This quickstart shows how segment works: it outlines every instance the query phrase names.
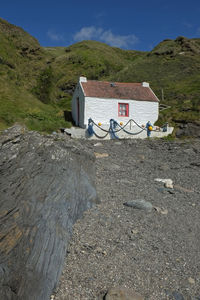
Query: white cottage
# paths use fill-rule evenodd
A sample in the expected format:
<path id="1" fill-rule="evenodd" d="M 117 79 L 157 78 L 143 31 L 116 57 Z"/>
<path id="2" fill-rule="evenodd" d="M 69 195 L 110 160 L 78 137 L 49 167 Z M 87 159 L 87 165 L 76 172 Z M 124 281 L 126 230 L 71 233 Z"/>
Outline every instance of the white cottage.
<path id="1" fill-rule="evenodd" d="M 147 82 L 139 83 L 134 83 L 106 82 L 89 80 L 85 77 L 80 77 L 72 99 L 72 116 L 76 125 L 83 128 L 87 128 L 89 118 L 92 118 L 94 122 L 109 126 L 110 119 L 115 119 L 118 123 L 123 122 L 124 125 L 128 120 L 133 119 L 139 124 L 146 124 L 149 120 L 153 125 L 158 118 L 159 108 L 159 100 L 152 90 Z"/>

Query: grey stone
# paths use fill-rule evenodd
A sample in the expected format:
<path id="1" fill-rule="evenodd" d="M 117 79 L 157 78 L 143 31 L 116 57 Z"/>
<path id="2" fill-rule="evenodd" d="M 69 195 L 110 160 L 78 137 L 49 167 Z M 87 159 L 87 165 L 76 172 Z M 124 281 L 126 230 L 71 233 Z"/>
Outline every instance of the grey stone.
<path id="1" fill-rule="evenodd" d="M 162 193 L 163 193 L 167 192 L 171 194 L 175 194 L 175 193 L 174 189 L 163 187 L 159 188 L 157 190 Z"/>
<path id="2" fill-rule="evenodd" d="M 108 166 L 110 170 L 115 171 L 120 170 L 120 165 L 115 164 L 111 164 Z"/>
<path id="3" fill-rule="evenodd" d="M 132 290 L 127 288 L 119 287 L 113 287 L 115 288 L 110 288 L 104 298 L 106 300 L 144 300 L 144 297 L 136 293 Z"/>
<path id="4" fill-rule="evenodd" d="M 124 203 L 125 206 L 131 207 L 137 209 L 146 210 L 144 211 L 151 212 L 153 208 L 153 207 L 151 203 L 142 199 L 137 199 L 139 200 L 135 200 L 129 201 Z"/>
<path id="5" fill-rule="evenodd" d="M 170 168 L 168 164 L 166 163 L 162 163 L 159 167 L 160 170 L 165 171 L 169 170 Z"/>
<path id="6" fill-rule="evenodd" d="M 172 293 L 173 298 L 174 296 L 174 300 L 184 300 L 184 299 L 183 295 L 176 291 L 175 291 L 173 292 Z"/>
<path id="7" fill-rule="evenodd" d="M 166 295 L 171 298 L 168 299 L 179 300 L 184 300 L 184 298 L 182 294 L 176 291 L 173 291 L 165 290 Z"/>
<path id="8" fill-rule="evenodd" d="M 82 216 L 83 212 L 97 202 L 95 183 L 94 155 L 77 142 L 68 140 L 62 141 L 56 136 L 43 136 L 35 132 L 28 132 L 20 126 L 16 126 L 1 133 L 0 138 L 0 189 L 1 221 L 0 228 L 1 234 L 0 249 L 0 299 L 35 299 L 48 300 L 60 277 L 68 243 L 72 232 L 72 227 L 76 220 Z"/>
<path id="9" fill-rule="evenodd" d="M 170 179 L 163 179 L 158 178 L 154 179 L 156 182 L 161 182 L 165 184 L 163 185 L 167 188 L 169 188 L 173 189 L 173 181 Z"/>
<path id="10" fill-rule="evenodd" d="M 119 141 L 118 141 L 114 143 L 117 145 L 121 145 L 123 143 Z"/>
<path id="11" fill-rule="evenodd" d="M 104 145 L 100 142 L 96 143 L 95 142 L 94 147 L 102 147 Z"/>

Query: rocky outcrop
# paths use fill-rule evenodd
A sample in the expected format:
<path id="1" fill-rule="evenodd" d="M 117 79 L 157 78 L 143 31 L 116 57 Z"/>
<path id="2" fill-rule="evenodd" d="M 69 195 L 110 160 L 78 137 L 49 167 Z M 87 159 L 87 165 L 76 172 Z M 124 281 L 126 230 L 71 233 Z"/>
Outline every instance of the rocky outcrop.
<path id="1" fill-rule="evenodd" d="M 181 137 L 189 137 L 200 138 L 200 124 L 196 123 L 179 123 L 178 126 L 178 128 L 176 132 L 176 137 L 180 138 Z"/>
<path id="2" fill-rule="evenodd" d="M 155 55 L 158 56 L 171 56 L 172 58 L 177 55 L 198 55 L 200 52 L 200 46 L 196 39 L 189 39 L 185 37 L 181 36 L 179 36 L 174 40 L 166 39 L 164 40 L 159 44 L 150 52 L 146 55 L 149 56 Z"/>
<path id="3" fill-rule="evenodd" d="M 83 211 L 91 207 L 97 200 L 96 191 L 94 183 L 94 156 L 86 151 L 78 142 L 58 136 L 43 136 L 35 132 L 28 132 L 20 126 L 16 126 L 3 132 L 0 136 L 0 203 L 1 207 L 0 216 L 0 299 L 4 300 L 8 299 L 41 300 L 49 299 L 51 292 L 58 282 L 71 233 L 74 222 L 81 217 Z"/>

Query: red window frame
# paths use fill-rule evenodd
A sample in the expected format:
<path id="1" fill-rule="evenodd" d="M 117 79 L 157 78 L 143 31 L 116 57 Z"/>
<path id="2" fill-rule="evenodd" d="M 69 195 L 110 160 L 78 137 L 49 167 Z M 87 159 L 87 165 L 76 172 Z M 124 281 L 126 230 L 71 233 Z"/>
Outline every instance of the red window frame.
<path id="1" fill-rule="evenodd" d="M 118 103 L 118 116 L 121 117 L 129 117 L 129 104 L 127 103 Z"/>

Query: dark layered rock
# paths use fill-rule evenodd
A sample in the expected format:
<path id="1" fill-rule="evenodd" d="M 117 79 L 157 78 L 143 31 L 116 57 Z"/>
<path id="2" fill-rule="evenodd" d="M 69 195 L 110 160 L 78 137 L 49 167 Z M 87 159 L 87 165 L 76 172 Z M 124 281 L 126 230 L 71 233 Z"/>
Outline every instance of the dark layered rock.
<path id="1" fill-rule="evenodd" d="M 179 124 L 179 127 L 176 132 L 176 137 L 190 137 L 199 138 L 200 136 L 200 124 L 196 123 L 181 123 L 183 124 Z"/>
<path id="2" fill-rule="evenodd" d="M 58 136 L 42 136 L 35 132 L 27 132 L 19 125 L 0 133 L 0 203 L 1 207 L 0 214 L 0 299 L 4 300 L 8 299 L 41 300 L 49 299 L 51 292 L 58 282 L 71 233 L 74 222 L 81 217 L 82 213 L 97 201 L 94 179 L 94 156 L 86 151 L 78 142 L 64 139 Z"/>

